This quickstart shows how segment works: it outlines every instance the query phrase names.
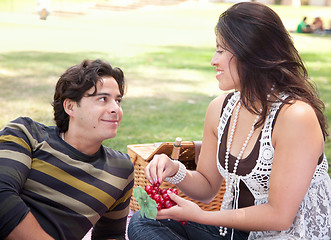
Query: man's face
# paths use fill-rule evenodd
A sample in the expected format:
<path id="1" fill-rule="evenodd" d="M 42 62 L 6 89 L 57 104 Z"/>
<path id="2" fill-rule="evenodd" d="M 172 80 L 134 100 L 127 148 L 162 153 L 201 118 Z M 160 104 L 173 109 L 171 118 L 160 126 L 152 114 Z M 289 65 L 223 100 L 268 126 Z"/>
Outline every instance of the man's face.
<path id="1" fill-rule="evenodd" d="M 75 103 L 74 110 L 74 115 L 71 117 L 70 122 L 69 130 L 79 131 L 81 132 L 76 132 L 76 136 L 82 135 L 80 137 L 94 141 L 101 142 L 104 140 L 115 137 L 121 120 L 123 115 L 123 112 L 120 104 L 122 99 L 122 97 L 116 80 L 112 77 L 107 76 L 102 78 L 102 81 L 99 81 L 96 86 L 97 88 L 96 94 L 92 96 L 88 96 L 93 93 L 95 89 L 93 87 L 87 91 L 79 103 L 80 104 Z"/>

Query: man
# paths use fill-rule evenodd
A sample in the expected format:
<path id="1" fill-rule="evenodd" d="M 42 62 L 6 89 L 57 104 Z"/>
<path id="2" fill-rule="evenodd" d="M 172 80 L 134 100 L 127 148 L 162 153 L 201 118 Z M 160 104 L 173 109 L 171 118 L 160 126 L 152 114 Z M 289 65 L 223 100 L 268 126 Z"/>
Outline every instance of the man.
<path id="1" fill-rule="evenodd" d="M 124 93 L 125 87 L 123 72 L 118 68 L 113 68 L 106 62 L 99 60 L 91 61 L 86 59 L 81 64 L 71 67 L 61 76 L 56 85 L 53 104 L 56 127 L 45 126 L 28 118 L 21 117 L 7 124 L 0 134 L 0 239 L 44 239 L 65 239 L 69 240 L 82 239 L 93 225 L 92 239 L 125 239 L 126 222 L 134 179 L 133 165 L 127 155 L 102 145 L 103 140 L 115 137 L 123 114 L 120 104 Z"/>
<path id="2" fill-rule="evenodd" d="M 297 29 L 297 33 L 309 33 L 313 32 L 313 29 L 310 27 L 311 26 L 306 24 L 307 17 L 304 17 L 300 23 L 298 24 Z"/>

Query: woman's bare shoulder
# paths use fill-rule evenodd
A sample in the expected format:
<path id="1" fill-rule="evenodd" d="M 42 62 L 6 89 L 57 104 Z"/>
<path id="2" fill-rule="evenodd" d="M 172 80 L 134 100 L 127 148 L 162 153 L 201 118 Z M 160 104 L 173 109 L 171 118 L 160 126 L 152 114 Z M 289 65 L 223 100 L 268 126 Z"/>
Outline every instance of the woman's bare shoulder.
<path id="1" fill-rule="evenodd" d="M 286 104 L 281 110 L 275 124 L 274 135 L 281 137 L 294 135 L 292 136 L 301 136 L 301 137 L 305 136 L 305 132 L 308 135 L 313 135 L 317 136 L 322 139 L 322 133 L 317 116 L 312 106 L 305 102 L 299 100 L 295 100 L 290 104 Z"/>
<path id="2" fill-rule="evenodd" d="M 216 108 L 214 107 L 219 108 L 223 105 L 223 104 L 226 98 L 229 93 L 224 93 L 216 97 L 210 102 L 209 107 Z"/>

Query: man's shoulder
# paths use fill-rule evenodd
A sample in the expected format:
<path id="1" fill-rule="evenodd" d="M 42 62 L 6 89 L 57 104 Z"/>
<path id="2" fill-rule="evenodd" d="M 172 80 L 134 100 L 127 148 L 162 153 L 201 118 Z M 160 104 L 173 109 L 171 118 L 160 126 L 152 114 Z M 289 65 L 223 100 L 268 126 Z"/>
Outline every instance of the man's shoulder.
<path id="1" fill-rule="evenodd" d="M 35 121 L 28 117 L 20 117 L 8 123 L 7 124 L 4 128 L 2 133 L 5 134 L 14 135 L 18 137 L 29 138 L 30 140 L 32 139 L 36 139 L 37 141 L 42 140 L 49 139 L 50 135 L 54 135 L 56 131 L 56 127 L 54 126 L 47 126 L 39 122 Z"/>
<path id="2" fill-rule="evenodd" d="M 105 146 L 103 146 L 105 153 L 107 157 L 108 161 L 110 161 L 112 165 L 117 163 L 121 165 L 120 166 L 127 168 L 133 168 L 133 164 L 130 159 L 129 155 L 120 151 L 112 149 L 112 148 Z"/>
<path id="3" fill-rule="evenodd" d="M 106 154 L 111 157 L 116 157 L 120 158 L 129 159 L 129 155 L 120 151 L 112 149 L 113 148 L 108 147 L 103 145 L 103 147 L 105 151 Z"/>
<path id="4" fill-rule="evenodd" d="M 30 128 L 45 128 L 47 127 L 43 124 L 39 122 L 35 121 L 28 117 L 19 117 L 15 119 L 8 123 L 9 126 L 17 125 L 18 126 L 24 126 Z"/>
<path id="5" fill-rule="evenodd" d="M 31 119 L 32 118 L 24 117 L 19 117 L 9 122 L 4 126 L 3 130 L 10 133 L 13 132 L 26 132 L 24 133 L 32 132 L 32 129 L 36 129 L 39 124 Z"/>

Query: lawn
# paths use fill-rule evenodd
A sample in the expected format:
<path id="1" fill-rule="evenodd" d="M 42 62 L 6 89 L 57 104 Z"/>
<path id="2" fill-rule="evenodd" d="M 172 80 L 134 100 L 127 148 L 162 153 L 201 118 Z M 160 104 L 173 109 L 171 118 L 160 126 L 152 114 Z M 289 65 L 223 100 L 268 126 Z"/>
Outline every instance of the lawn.
<path id="1" fill-rule="evenodd" d="M 210 66 L 210 60 L 214 52 L 215 41 L 214 26 L 220 13 L 227 9 L 229 4 L 212 3 L 204 4 L 192 1 L 175 6 L 161 7 L 147 7 L 140 9 L 124 11 L 103 11 L 92 9 L 82 14 L 63 14 L 53 13 L 46 22 L 39 20 L 33 9 L 33 4 L 23 8 L 16 7 L 8 8 L 9 0 L 6 0 L 6 6 L 0 4 L 0 22 L 1 34 L 0 57 L 0 129 L 7 122 L 19 116 L 29 116 L 48 125 L 53 125 L 51 103 L 54 86 L 60 74 L 67 68 L 87 58 L 93 59 L 102 58 L 123 69 L 128 83 L 128 89 L 123 102 L 124 118 L 116 138 L 104 142 L 107 145 L 125 152 L 127 144 L 173 141 L 178 135 L 186 141 L 201 139 L 205 112 L 209 102 L 221 93 L 215 78 L 215 69 Z M 306 64 L 312 80 L 317 84 L 322 98 L 326 105 L 326 115 L 331 119 L 330 105 L 331 97 L 329 93 L 331 86 L 331 36 L 292 34 L 294 41 Z M 331 8 L 312 7 L 304 6 L 300 8 L 281 6 L 272 6 L 282 18 L 286 27 L 290 30 L 294 30 L 297 24 L 303 16 L 309 16 L 315 12 L 319 12 L 327 24 L 331 20 L 329 15 Z M 328 139 L 326 146 L 326 154 L 331 160 L 331 144 Z"/>

